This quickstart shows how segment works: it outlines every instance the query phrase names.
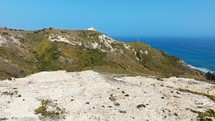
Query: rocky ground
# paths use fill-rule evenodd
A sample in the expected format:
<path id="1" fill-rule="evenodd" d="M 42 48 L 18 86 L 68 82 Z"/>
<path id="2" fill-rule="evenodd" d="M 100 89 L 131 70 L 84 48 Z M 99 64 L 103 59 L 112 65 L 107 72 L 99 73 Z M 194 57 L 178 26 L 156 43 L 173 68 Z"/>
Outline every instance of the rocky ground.
<path id="1" fill-rule="evenodd" d="M 23 78 L 0 81 L 0 120 L 17 121 L 36 121 L 40 120 L 45 121 L 51 120 L 82 121 L 162 121 L 194 121 L 202 119 L 214 120 L 215 98 L 215 85 L 208 83 L 199 81 L 192 79 L 178 78 L 174 77 L 162 79 L 158 79 L 154 77 L 133 77 L 118 75 L 101 74 L 96 72 L 91 71 L 75 72 L 69 73 L 65 71 L 55 71 L 53 72 L 42 72 Z"/>

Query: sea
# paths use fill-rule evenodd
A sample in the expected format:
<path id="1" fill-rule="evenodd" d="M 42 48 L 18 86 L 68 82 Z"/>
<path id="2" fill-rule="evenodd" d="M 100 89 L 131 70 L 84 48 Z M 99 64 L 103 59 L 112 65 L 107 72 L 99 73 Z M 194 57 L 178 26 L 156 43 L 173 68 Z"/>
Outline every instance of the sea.
<path id="1" fill-rule="evenodd" d="M 115 37 L 115 39 L 120 40 L 126 42 L 131 42 L 133 41 L 138 42 L 142 42 L 147 44 L 151 46 L 156 49 L 166 51 L 164 52 L 170 55 L 175 56 L 176 56 L 183 60 L 186 64 L 192 68 L 200 70 L 206 72 L 215 72 L 215 38 L 210 38 L 204 39 L 206 38 L 201 39 L 185 38 L 145 38 L 125 37 Z"/>

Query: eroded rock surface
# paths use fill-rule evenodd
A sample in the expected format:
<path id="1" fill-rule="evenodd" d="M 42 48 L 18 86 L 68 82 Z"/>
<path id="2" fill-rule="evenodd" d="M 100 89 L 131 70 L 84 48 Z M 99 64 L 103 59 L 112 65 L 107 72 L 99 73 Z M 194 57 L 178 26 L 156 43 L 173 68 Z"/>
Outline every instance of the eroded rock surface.
<path id="1" fill-rule="evenodd" d="M 162 79 L 143 77 L 128 77 L 117 75 L 106 75 L 91 71 L 77 72 L 69 73 L 65 71 L 56 71 L 54 72 L 42 72 L 23 78 L 0 81 L 0 118 L 4 118 L 10 121 L 16 120 L 17 121 L 61 120 L 72 121 L 81 121 L 85 120 L 92 121 L 100 121 L 98 120 L 107 121 L 147 121 L 145 120 L 154 121 L 197 121 L 198 114 L 192 111 L 196 111 L 202 112 L 211 109 L 215 109 L 215 102 L 207 96 L 199 94 L 195 94 L 194 92 L 202 92 L 200 93 L 215 96 L 215 85 L 191 79 L 178 78 L 174 77 Z M 44 107 L 49 104 L 52 107 Z M 192 93 L 184 90 L 194 91 Z M 52 102 L 51 105 L 48 103 Z M 56 111 L 55 113 L 51 111 Z"/>

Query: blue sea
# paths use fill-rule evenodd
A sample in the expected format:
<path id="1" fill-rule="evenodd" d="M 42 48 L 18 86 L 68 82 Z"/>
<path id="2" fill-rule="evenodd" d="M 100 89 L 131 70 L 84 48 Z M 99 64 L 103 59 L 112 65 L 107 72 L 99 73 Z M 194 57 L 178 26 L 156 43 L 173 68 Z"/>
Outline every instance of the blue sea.
<path id="1" fill-rule="evenodd" d="M 206 72 L 210 71 L 215 72 L 215 38 L 213 39 L 194 39 L 174 38 L 142 38 L 122 37 L 116 37 L 115 39 L 121 40 L 127 42 L 135 41 L 142 42 L 143 42 L 155 48 L 160 50 L 164 50 L 167 54 L 179 57 L 180 58 L 186 62 L 190 67 Z"/>

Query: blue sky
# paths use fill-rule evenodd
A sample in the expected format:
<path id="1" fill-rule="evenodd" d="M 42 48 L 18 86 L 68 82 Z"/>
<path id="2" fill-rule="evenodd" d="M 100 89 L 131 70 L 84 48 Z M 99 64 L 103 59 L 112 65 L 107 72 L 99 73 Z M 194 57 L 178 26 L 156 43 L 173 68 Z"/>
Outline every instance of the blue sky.
<path id="1" fill-rule="evenodd" d="M 0 0 L 0 27 L 8 27 L 20 29 L 26 29 L 30 30 L 41 29 L 47 27 L 52 27 L 64 29 L 83 29 L 92 26 L 105 33 L 112 36 L 118 36 L 149 37 L 215 37 L 215 0 L 88 0 L 18 0 Z"/>

